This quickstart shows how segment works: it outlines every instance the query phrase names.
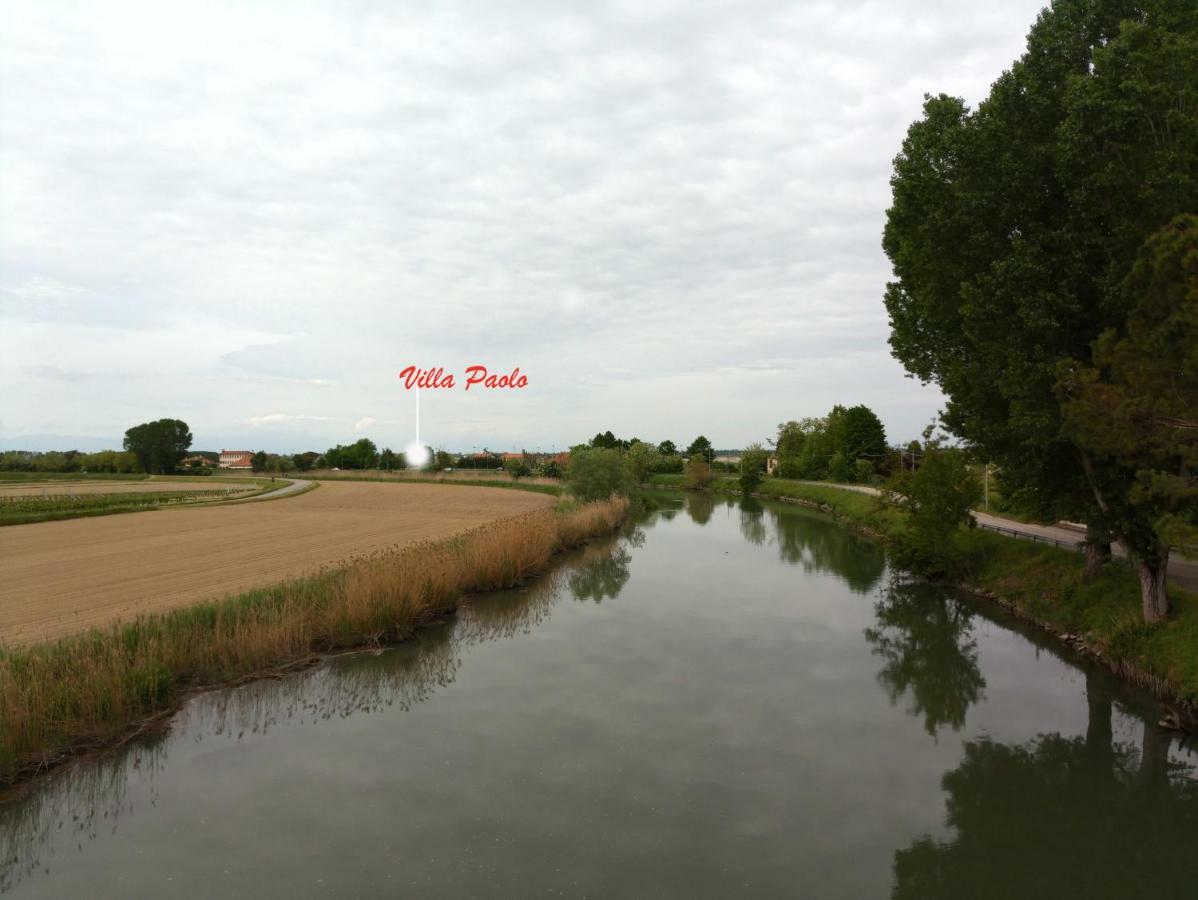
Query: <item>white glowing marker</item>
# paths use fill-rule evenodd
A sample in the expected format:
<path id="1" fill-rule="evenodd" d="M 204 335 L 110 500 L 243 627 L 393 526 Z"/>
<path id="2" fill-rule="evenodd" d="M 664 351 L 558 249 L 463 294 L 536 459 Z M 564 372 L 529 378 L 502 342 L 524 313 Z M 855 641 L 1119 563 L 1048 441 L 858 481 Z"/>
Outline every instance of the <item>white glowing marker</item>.
<path id="1" fill-rule="evenodd" d="M 405 461 L 408 468 L 421 468 L 429 461 L 430 455 L 427 449 L 420 440 L 420 390 L 417 386 L 415 390 L 416 398 L 416 439 L 408 443 L 404 448 Z"/>

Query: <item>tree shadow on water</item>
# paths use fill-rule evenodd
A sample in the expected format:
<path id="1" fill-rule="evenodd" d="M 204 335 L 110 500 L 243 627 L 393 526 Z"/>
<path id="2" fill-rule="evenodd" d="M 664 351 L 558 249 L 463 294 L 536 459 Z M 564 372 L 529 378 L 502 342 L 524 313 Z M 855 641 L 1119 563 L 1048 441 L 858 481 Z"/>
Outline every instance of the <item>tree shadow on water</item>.
<path id="1" fill-rule="evenodd" d="M 921 717 L 927 732 L 935 737 L 945 725 L 956 731 L 964 725 L 968 709 L 981 698 L 985 683 L 979 667 L 976 641 L 973 636 L 973 613 L 959 600 L 937 587 L 893 579 L 875 607 L 876 624 L 864 630 L 864 635 L 884 664 L 876 677 L 886 690 L 893 706 L 901 697 L 910 696 L 911 714 Z"/>
<path id="2" fill-rule="evenodd" d="M 785 563 L 802 566 L 806 572 L 828 572 L 841 578 L 853 591 L 864 594 L 874 590 L 883 577 L 886 567 L 884 554 L 875 544 L 857 535 L 838 523 L 797 507 L 780 508 L 770 507 L 769 512 L 780 557 Z M 742 506 L 742 534 L 746 531 Z M 756 515 L 750 510 L 749 517 Z"/>

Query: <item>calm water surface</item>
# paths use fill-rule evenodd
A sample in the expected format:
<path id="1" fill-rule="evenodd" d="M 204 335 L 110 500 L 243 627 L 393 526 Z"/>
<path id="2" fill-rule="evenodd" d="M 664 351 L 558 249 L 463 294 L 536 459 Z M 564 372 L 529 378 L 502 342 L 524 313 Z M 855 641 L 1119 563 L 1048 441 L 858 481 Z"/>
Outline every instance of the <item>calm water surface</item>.
<path id="1" fill-rule="evenodd" d="M 376 654 L 345 656 L 306 673 L 194 698 L 168 733 L 101 760 L 77 764 L 0 809 L 0 889 L 15 897 L 688 897 L 939 898 L 1198 897 L 1198 756 L 1152 724 L 1158 712 L 1148 700 L 944 590 L 910 584 L 890 572 L 879 549 L 820 516 L 794 506 L 692 496 L 673 498 L 620 538 L 592 546 L 525 590 L 489 596 L 409 645 Z"/>

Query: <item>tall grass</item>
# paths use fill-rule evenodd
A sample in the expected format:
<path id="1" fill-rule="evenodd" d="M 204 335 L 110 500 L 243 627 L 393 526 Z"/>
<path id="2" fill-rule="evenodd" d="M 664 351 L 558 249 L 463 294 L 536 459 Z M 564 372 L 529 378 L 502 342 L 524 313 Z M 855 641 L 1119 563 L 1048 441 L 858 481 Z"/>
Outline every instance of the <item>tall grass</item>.
<path id="1" fill-rule="evenodd" d="M 545 568 L 554 553 L 616 529 L 626 513 L 628 501 L 615 499 L 560 512 L 542 509 L 478 528 L 446 541 L 424 543 L 352 559 L 340 567 L 238 596 L 139 619 L 133 623 L 33 646 L 0 650 L 0 784 L 9 784 L 51 766 L 73 752 L 113 744 L 150 716 L 172 709 L 186 689 L 229 682 L 310 659 L 313 653 L 404 640 L 422 625 L 452 612 L 466 593 L 506 588 Z"/>

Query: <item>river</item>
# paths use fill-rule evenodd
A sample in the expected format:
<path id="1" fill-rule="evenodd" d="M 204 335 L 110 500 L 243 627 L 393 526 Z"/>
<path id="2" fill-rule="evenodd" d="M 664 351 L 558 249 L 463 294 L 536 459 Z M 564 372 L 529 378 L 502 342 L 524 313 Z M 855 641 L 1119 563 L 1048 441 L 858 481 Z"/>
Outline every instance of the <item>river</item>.
<path id="1" fill-rule="evenodd" d="M 526 897 L 1099 898 L 1198 897 L 1198 753 L 1155 725 L 1160 712 L 1149 699 L 996 612 L 891 571 L 880 548 L 820 515 L 790 504 L 675 494 L 616 538 L 592 544 L 525 588 L 475 599 L 458 615 L 399 648 L 342 656 L 301 673 L 192 697 L 164 732 L 97 759 L 81 760 L 0 806 L 0 892 L 15 897 Z"/>

